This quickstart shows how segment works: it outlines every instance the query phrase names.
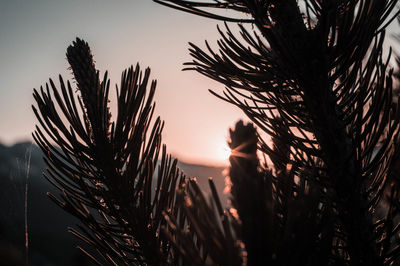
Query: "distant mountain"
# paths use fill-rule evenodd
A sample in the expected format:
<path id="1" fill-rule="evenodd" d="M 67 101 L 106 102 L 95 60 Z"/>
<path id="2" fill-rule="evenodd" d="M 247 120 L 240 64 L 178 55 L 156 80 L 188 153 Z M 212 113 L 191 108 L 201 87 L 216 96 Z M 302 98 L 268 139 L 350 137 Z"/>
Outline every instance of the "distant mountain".
<path id="1" fill-rule="evenodd" d="M 50 192 L 56 195 L 60 193 L 41 175 L 46 168 L 41 150 L 35 145 L 29 142 L 23 142 L 10 146 L 0 145 L 0 258 L 3 254 L 16 254 L 16 256 L 24 257 L 25 243 L 24 216 L 25 193 L 26 185 L 28 183 L 28 202 L 29 257 L 31 265 L 89 265 L 88 260 L 74 247 L 80 242 L 67 231 L 67 227 L 74 227 L 79 221 L 62 210 L 46 197 L 46 192 Z M 196 177 L 203 191 L 209 192 L 208 177 L 212 177 L 220 194 L 222 203 L 226 205 L 227 196 L 222 193 L 224 186 L 223 167 L 212 167 L 180 162 L 179 166 L 187 176 Z"/>
<path id="2" fill-rule="evenodd" d="M 209 193 L 209 185 L 208 180 L 211 176 L 215 184 L 220 197 L 221 203 L 225 206 L 228 199 L 227 195 L 223 193 L 225 185 L 225 176 L 224 171 L 227 169 L 224 167 L 220 167 L 200 165 L 184 163 L 185 162 L 179 162 L 178 165 L 184 172 L 188 176 L 192 177 L 196 177 L 200 187 L 204 192 Z"/>
<path id="3" fill-rule="evenodd" d="M 0 241 L 1 248 L 8 250 L 15 250 L 15 253 L 24 256 L 25 244 L 24 216 L 25 196 L 26 183 L 28 186 L 28 198 L 27 202 L 28 206 L 27 210 L 29 239 L 29 260 L 32 265 L 79 265 L 81 260 L 81 265 L 87 265 L 88 261 L 80 253 L 75 247 L 79 241 L 66 231 L 68 226 L 73 226 L 78 223 L 77 219 L 67 214 L 47 198 L 46 192 L 51 192 L 58 195 L 58 191 L 41 175 L 46 167 L 42 157 L 42 152 L 37 146 L 27 142 L 22 142 L 9 147 L 0 144 L 0 210 L 2 215 L 0 215 Z"/>

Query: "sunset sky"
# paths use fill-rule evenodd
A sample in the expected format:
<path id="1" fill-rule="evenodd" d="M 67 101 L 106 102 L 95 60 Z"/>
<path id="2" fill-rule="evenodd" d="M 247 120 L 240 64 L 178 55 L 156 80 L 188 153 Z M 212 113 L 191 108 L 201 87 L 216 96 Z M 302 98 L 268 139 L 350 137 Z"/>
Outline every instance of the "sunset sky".
<path id="1" fill-rule="evenodd" d="M 49 77 L 56 80 L 59 73 L 65 78 L 72 78 L 65 56 L 66 49 L 76 37 L 83 38 L 91 45 L 97 68 L 103 73 L 108 69 L 111 79 L 111 84 L 119 83 L 121 72 L 131 65 L 140 62 L 142 69 L 148 66 L 152 68 L 152 78 L 158 81 L 156 97 L 156 112 L 165 122 L 163 138 L 170 152 L 182 161 L 207 164 L 220 164 L 226 162 L 227 152 L 226 141 L 229 129 L 239 119 L 244 117 L 240 110 L 216 98 L 209 93 L 207 89 L 222 90 L 223 86 L 192 71 L 182 72 L 183 63 L 191 60 L 188 50 L 189 41 L 204 47 L 206 38 L 214 48 L 218 37 L 216 26 L 219 22 L 188 14 L 159 5 L 150 0 L 123 0 L 119 1 L 101 0 L 37 0 L 33 1 L 13 0 L 1 0 L 0 12 L 0 142 L 10 145 L 18 141 L 31 140 L 30 135 L 34 128 L 36 120 L 30 107 L 33 103 L 32 90 L 45 84 Z M 393 37 L 394 31 L 389 28 L 389 37 Z M 397 28 L 396 21 L 390 28 Z"/>
<path id="2" fill-rule="evenodd" d="M 59 73 L 65 78 L 71 78 L 65 56 L 66 47 L 77 37 L 84 38 L 91 46 L 97 66 L 101 73 L 109 69 L 112 84 L 119 83 L 121 72 L 132 64 L 139 62 L 142 68 L 150 66 L 152 70 L 152 78 L 158 81 L 156 97 L 156 114 L 161 116 L 165 123 L 163 138 L 170 152 L 183 161 L 198 163 L 217 164 L 225 163 L 227 130 L 240 118 L 244 118 L 241 112 L 234 107 L 217 99 L 209 93 L 208 89 L 222 90 L 222 86 L 194 72 L 181 72 L 183 63 L 191 60 L 188 51 L 188 41 L 193 42 L 203 47 L 205 38 L 214 44 L 218 37 L 216 28 L 217 22 L 167 8 L 148 0 L 125 0 L 121 1 L 97 0 L 37 0 L 33 1 L 11 0 L 1 0 L 0 14 L 0 142 L 8 144 L 24 140 L 31 140 L 30 135 L 34 128 L 36 120 L 30 107 L 33 103 L 32 90 L 45 84 L 49 78 L 56 79 Z"/>

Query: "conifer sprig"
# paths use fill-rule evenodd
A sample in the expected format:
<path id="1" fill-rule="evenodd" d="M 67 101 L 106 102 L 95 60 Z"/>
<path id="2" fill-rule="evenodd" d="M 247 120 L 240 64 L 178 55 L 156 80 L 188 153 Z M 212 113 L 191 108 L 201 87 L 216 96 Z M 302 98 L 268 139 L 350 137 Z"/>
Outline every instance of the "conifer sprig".
<path id="1" fill-rule="evenodd" d="M 388 174 L 390 174 L 394 151 L 393 146 L 399 145 L 399 112 L 392 103 L 392 88 L 393 71 L 390 66 L 390 51 L 388 57 L 383 56 L 383 46 L 386 26 L 397 16 L 395 0 L 378 0 L 320 1 L 312 0 L 298 1 L 294 0 L 282 1 L 232 0 L 214 1 L 154 0 L 161 4 L 191 13 L 219 20 L 238 23 L 241 37 L 236 37 L 226 23 L 226 31 L 218 29 L 221 35 L 218 53 L 206 42 L 206 50 L 190 43 L 190 52 L 194 61 L 186 63 L 187 69 L 194 70 L 225 85 L 226 89 L 222 95 L 215 95 L 239 107 L 260 129 L 285 146 L 288 156 L 281 155 L 266 141 L 260 138 L 259 149 L 272 160 L 278 170 L 288 165 L 299 184 L 307 184 L 308 191 L 316 191 L 318 210 L 310 205 L 310 210 L 320 212 L 326 208 L 331 227 L 327 232 L 333 243 L 324 242 L 333 262 L 369 265 L 380 265 L 395 260 L 392 253 L 383 252 L 382 239 L 386 239 L 387 246 L 397 247 L 397 243 L 374 225 L 374 210 L 382 199 Z M 288 194 L 288 201 L 297 200 L 296 191 Z M 248 22 L 255 26 L 254 32 L 250 30 L 241 22 Z M 237 12 L 241 13 L 247 19 L 237 18 Z M 282 169 L 275 178 L 281 178 Z M 220 9 L 229 11 L 221 14 Z M 391 214 L 398 216 L 398 210 Z"/>
<path id="2" fill-rule="evenodd" d="M 108 96 L 110 83 L 106 73 L 101 83 L 88 44 L 78 38 L 67 50 L 67 57 L 76 81 L 76 85 L 80 94 L 76 97 L 70 82 L 65 83 L 60 75 L 60 91 L 51 79 L 45 90 L 33 91 L 37 106 L 32 106 L 40 124 L 33 135 L 34 139 L 44 152 L 48 168 L 45 177 L 61 190 L 60 196 L 49 195 L 60 207 L 80 219 L 84 226 L 78 225 L 79 230 L 71 229 L 73 233 L 96 249 L 98 254 L 90 254 L 91 258 L 98 263 L 104 263 L 133 265 L 159 265 L 173 262 L 174 258 L 169 241 L 160 230 L 162 226 L 168 228 L 168 224 L 163 220 L 163 213 L 178 215 L 180 211 L 176 206 L 175 189 L 184 182 L 184 177 L 177 167 L 177 161 L 172 159 L 166 152 L 166 147 L 161 144 L 161 133 L 163 125 L 159 117 L 152 123 L 154 109 L 153 98 L 155 92 L 156 82 L 152 80 L 149 91 L 150 68 L 143 73 L 138 66 L 131 67 L 122 74 L 121 84 L 117 91 L 117 113 L 115 121 L 111 121 Z"/>

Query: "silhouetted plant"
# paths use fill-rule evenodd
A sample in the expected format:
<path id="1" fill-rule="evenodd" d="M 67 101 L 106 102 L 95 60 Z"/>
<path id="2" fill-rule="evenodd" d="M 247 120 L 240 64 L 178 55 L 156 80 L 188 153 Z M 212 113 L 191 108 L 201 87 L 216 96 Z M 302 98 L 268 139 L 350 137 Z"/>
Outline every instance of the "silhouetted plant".
<path id="1" fill-rule="evenodd" d="M 161 226 L 169 227 L 163 218 L 164 212 L 178 216 L 180 212 L 176 204 L 176 188 L 184 182 L 184 178 L 176 165 L 177 161 L 167 155 L 165 146 L 161 147 L 161 133 L 163 125 L 159 117 L 152 125 L 154 106 L 152 102 L 157 82 L 153 81 L 147 90 L 151 70 L 147 68 L 143 74 L 138 65 L 123 72 L 120 86 L 117 90 L 117 115 L 115 121 L 111 120 L 108 98 L 110 83 L 106 72 L 102 81 L 100 81 L 88 44 L 78 38 L 67 50 L 67 57 L 72 69 L 80 95 L 76 99 L 70 82 L 65 83 L 60 75 L 60 92 L 52 80 L 39 92 L 35 90 L 34 95 L 38 108 L 32 107 L 42 127 L 37 127 L 33 137 L 44 153 L 48 168 L 45 177 L 62 191 L 61 198 L 49 195 L 60 207 L 80 219 L 86 227 L 78 226 L 80 230 L 70 229 L 78 237 L 95 247 L 104 260 L 114 264 L 144 264 L 159 265 L 173 262 L 174 258 L 168 240 L 160 230 Z M 92 254 L 92 259 L 98 263 L 102 261 Z"/>
<path id="2" fill-rule="evenodd" d="M 49 169 L 45 176 L 63 191 L 61 198 L 51 197 L 63 208 L 80 219 L 85 226 L 73 232 L 97 249 L 106 261 L 113 264 L 260 265 L 386 265 L 399 262 L 399 186 L 394 176 L 399 144 L 399 112 L 396 104 L 392 104 L 394 72 L 389 65 L 390 57 L 382 56 L 386 25 L 397 15 L 393 13 L 397 0 L 302 1 L 290 0 L 285 1 L 231 0 L 200 2 L 180 0 L 154 0 L 159 3 L 191 13 L 219 20 L 238 23 L 241 38 L 237 38 L 227 25 L 225 32 L 220 29 L 219 53 L 214 52 L 207 43 L 207 52 L 192 43 L 190 51 L 194 59 L 186 67 L 224 84 L 226 88 L 222 95 L 212 92 L 218 97 L 239 107 L 263 133 L 258 135 L 253 125 L 240 122 L 231 130 L 229 144 L 232 150 L 229 173 L 231 184 L 231 206 L 224 210 L 212 180 L 210 184 L 211 195 L 209 201 L 192 178 L 186 181 L 161 144 L 162 123 L 157 119 L 151 132 L 147 133 L 154 108 L 152 102 L 155 86 L 154 81 L 146 98 L 149 69 L 142 75 L 139 68 L 131 68 L 122 75 L 121 87 L 117 91 L 118 117 L 112 122 L 108 104 L 109 82 L 106 75 L 100 82 L 88 45 L 79 39 L 69 48 L 67 54 L 80 94 L 77 106 L 71 85 L 60 78 L 61 94 L 52 82 L 39 92 L 34 93 L 39 109 L 34 111 L 41 125 L 33 136 L 44 152 Z M 212 8 L 239 12 L 241 16 L 213 13 Z M 267 159 L 261 163 L 257 157 L 257 150 Z M 375 209 L 385 204 L 381 214 L 376 214 Z M 265 132 L 272 138 L 271 143 L 262 137 Z M 244 23 L 250 23 L 256 27 L 252 32 Z"/>
<path id="3" fill-rule="evenodd" d="M 237 38 L 225 23 L 226 31 L 220 29 L 219 54 L 206 43 L 206 51 L 191 43 L 190 52 L 194 59 L 186 67 L 224 84 L 226 88 L 222 95 L 212 92 L 217 96 L 239 107 L 260 129 L 275 141 L 273 147 L 260 136 L 258 148 L 261 152 L 270 157 L 275 167 L 275 172 L 260 166 L 260 174 L 256 173 L 250 162 L 242 162 L 238 165 L 232 164 L 231 171 L 233 204 L 237 207 L 242 226 L 240 239 L 244 241 L 249 263 L 302 264 L 312 265 L 331 264 L 378 265 L 391 263 L 397 260 L 400 247 L 393 236 L 398 235 L 398 196 L 395 187 L 389 195 L 390 205 L 383 220 L 375 221 L 374 210 L 382 200 L 388 176 L 393 168 L 394 152 L 399 143 L 399 112 L 392 103 L 392 87 L 393 71 L 389 66 L 390 52 L 387 58 L 382 55 L 386 25 L 397 16 L 393 13 L 397 0 L 341 1 L 292 0 L 286 1 L 230 0 L 212 1 L 154 0 L 163 5 L 210 18 L 238 24 L 241 38 Z M 244 23 L 250 23 L 256 28 L 252 32 Z M 263 232 L 264 236 L 259 238 L 253 231 Z M 271 206 L 264 195 L 272 196 Z M 224 13 L 217 10 L 227 10 L 233 13 Z M 269 229 L 258 227 L 259 222 Z M 256 249 L 262 245 L 262 252 Z"/>

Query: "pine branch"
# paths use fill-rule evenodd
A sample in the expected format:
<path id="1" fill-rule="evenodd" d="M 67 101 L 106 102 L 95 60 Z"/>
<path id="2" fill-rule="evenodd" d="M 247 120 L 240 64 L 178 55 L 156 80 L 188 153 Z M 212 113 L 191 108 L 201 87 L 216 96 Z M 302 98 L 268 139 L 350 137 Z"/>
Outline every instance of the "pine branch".
<path id="1" fill-rule="evenodd" d="M 380 251 L 379 235 L 373 221 L 373 210 L 381 200 L 393 156 L 392 145 L 398 143 L 399 111 L 392 106 L 392 71 L 389 66 L 390 55 L 385 59 L 383 55 L 384 29 L 396 16 L 393 12 L 396 4 L 394 0 L 348 1 L 305 1 L 305 7 L 300 9 L 296 0 L 284 1 L 216 1 L 202 4 L 192 1 L 166 0 L 158 2 L 189 12 L 225 21 L 241 22 L 228 16 L 222 17 L 210 11 L 206 14 L 199 11 L 205 8 L 225 8 L 234 12 L 239 10 L 252 18 L 257 31 L 251 34 L 246 27 L 239 25 L 241 39 L 236 38 L 226 25 L 226 34 L 220 30 L 222 39 L 218 42 L 219 52 L 214 52 L 206 42 L 207 52 L 192 43 L 190 52 L 194 60 L 186 65 L 204 75 L 224 84 L 227 88 L 222 95 L 214 94 L 238 107 L 263 131 L 275 139 L 284 141 L 289 149 L 289 157 L 278 158 L 266 142 L 261 139 L 260 150 L 275 159 L 274 163 L 279 167 L 289 163 L 293 166 L 294 176 L 302 182 L 315 179 L 313 186 L 320 187 L 326 193 L 323 200 L 334 216 L 334 234 L 333 261 L 367 265 L 376 265 L 387 263 L 387 258 Z"/>
<path id="2" fill-rule="evenodd" d="M 151 82 L 149 91 L 147 87 L 149 82 L 150 70 L 146 69 L 143 75 L 138 65 L 125 71 L 122 75 L 120 88 L 117 87 L 117 115 L 115 121 L 111 121 L 108 96 L 110 83 L 106 73 L 101 83 L 87 42 L 78 39 L 67 49 L 67 57 L 72 69 L 80 95 L 76 98 L 70 83 L 65 84 L 60 75 L 60 91 L 50 79 L 50 86 L 46 83 L 46 90 L 34 91 L 34 95 L 38 108 L 32 107 L 40 125 L 32 136 L 43 151 L 48 168 L 45 177 L 63 192 L 59 197 L 49 195 L 60 207 L 80 219 L 84 226 L 79 225 L 79 230 L 71 229 L 73 233 L 96 249 L 103 261 L 92 253 L 90 257 L 100 263 L 135 265 L 159 265 L 174 262 L 175 257 L 169 241 L 160 230 L 161 226 L 169 228 L 163 218 L 163 211 L 177 216 L 181 211 L 177 208 L 175 191 L 178 186 L 182 186 L 184 178 L 176 165 L 177 161 L 167 155 L 165 146 L 161 147 L 161 133 L 163 125 L 159 117 L 151 123 L 154 109 L 153 98 L 155 92 L 156 82 Z"/>
<path id="3" fill-rule="evenodd" d="M 249 265 L 265 265 L 273 263 L 273 259 L 271 235 L 273 230 L 272 225 L 272 189 L 271 176 L 266 177 L 270 179 L 265 181 L 258 169 L 259 164 L 256 152 L 258 139 L 255 129 L 252 125 L 245 125 L 240 120 L 236 125 L 234 130 L 230 130 L 230 140 L 229 145 L 231 149 L 230 163 L 231 163 L 229 177 L 232 183 L 231 191 L 232 197 L 232 206 L 236 208 L 242 224 L 242 232 L 241 236 L 246 248 Z"/>
<path id="4" fill-rule="evenodd" d="M 230 145 L 232 149 L 230 173 L 230 178 L 232 182 L 232 203 L 237 209 L 241 225 L 241 232 L 238 237 L 244 241 L 247 254 L 248 265 L 264 265 L 268 264 L 289 265 L 325 265 L 329 263 L 334 255 L 332 243 L 335 236 L 335 228 L 334 221 L 328 198 L 316 180 L 316 174 L 303 171 L 301 176 L 295 176 L 295 167 L 289 163 L 285 164 L 282 168 L 272 171 L 259 165 L 256 153 L 257 149 L 257 135 L 252 124 L 244 125 L 241 121 L 236 124 L 235 129 L 230 131 Z M 275 138 L 273 146 L 282 148 L 274 151 L 280 158 L 289 155 L 284 151 L 291 147 L 283 147 L 287 143 L 281 143 Z"/>
<path id="5" fill-rule="evenodd" d="M 209 183 L 212 194 L 209 201 L 206 200 L 205 196 L 198 186 L 196 179 L 191 178 L 186 187 L 184 185 L 178 193 L 180 205 L 188 219 L 188 225 L 186 226 L 181 216 L 171 215 L 166 215 L 165 218 L 168 222 L 170 229 L 164 228 L 164 232 L 168 235 L 171 241 L 180 254 L 185 265 L 242 265 L 243 257 L 241 245 L 236 239 L 236 227 L 234 222 L 235 218 L 229 211 L 223 210 L 219 197 L 212 179 L 209 179 Z"/>

